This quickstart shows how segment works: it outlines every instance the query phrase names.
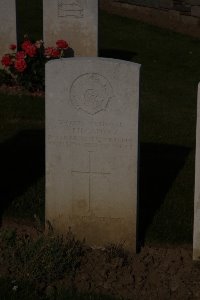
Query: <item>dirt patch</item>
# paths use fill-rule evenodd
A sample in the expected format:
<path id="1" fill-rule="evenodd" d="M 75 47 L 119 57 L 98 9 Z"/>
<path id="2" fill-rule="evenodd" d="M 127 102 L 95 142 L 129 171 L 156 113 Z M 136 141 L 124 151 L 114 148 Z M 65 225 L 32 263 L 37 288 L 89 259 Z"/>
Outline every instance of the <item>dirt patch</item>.
<path id="1" fill-rule="evenodd" d="M 47 283 L 35 282 L 36 288 L 44 292 L 52 287 L 57 289 L 64 288 L 72 288 L 77 291 L 81 292 L 110 295 L 122 299 L 167 299 L 200 299 L 200 264 L 192 261 L 192 248 L 189 244 L 181 247 L 146 246 L 142 248 L 140 253 L 135 255 L 128 254 L 120 248 L 108 247 L 104 249 L 93 249 L 86 247 L 78 267 L 74 273 L 69 275 L 65 274 L 62 279 L 52 283 Z M 41 232 L 41 226 L 38 230 L 38 224 L 10 219 L 6 219 L 3 223 L 2 229 L 14 229 L 20 234 L 30 235 L 32 238 L 36 238 Z M 6 270 L 5 260 L 0 268 L 5 276 Z"/>
<path id="2" fill-rule="evenodd" d="M 79 290 L 90 291 L 122 297 L 128 299 L 200 299 L 200 266 L 192 262 L 192 249 L 187 247 L 181 248 L 144 247 L 139 254 L 133 256 L 129 256 L 126 263 L 122 257 L 109 258 L 106 251 L 90 250 L 83 259 L 81 266 L 74 279 L 74 285 Z"/>

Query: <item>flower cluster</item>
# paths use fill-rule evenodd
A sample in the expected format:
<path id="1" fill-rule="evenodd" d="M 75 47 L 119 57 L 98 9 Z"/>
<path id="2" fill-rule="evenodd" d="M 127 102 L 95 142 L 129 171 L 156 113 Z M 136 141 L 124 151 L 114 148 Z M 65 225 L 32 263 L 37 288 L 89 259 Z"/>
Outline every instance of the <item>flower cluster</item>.
<path id="1" fill-rule="evenodd" d="M 44 66 L 47 61 L 53 59 L 72 56 L 67 41 L 61 39 L 56 41 L 56 47 L 44 47 L 44 44 L 42 40 L 38 40 L 35 42 L 33 42 L 26 37 L 18 51 L 16 51 L 17 45 L 11 44 L 9 48 L 12 52 L 4 55 L 1 60 L 1 63 L 4 67 L 5 71 L 9 73 L 16 84 L 22 85 L 29 89 L 44 89 Z"/>

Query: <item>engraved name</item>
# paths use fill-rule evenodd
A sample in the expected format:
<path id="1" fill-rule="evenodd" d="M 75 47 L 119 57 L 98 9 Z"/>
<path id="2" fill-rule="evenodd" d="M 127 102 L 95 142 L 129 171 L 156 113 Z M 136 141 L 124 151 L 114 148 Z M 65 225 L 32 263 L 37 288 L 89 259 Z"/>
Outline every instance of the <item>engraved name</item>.
<path id="1" fill-rule="evenodd" d="M 130 148 L 134 147 L 134 144 L 132 139 L 124 137 L 117 138 L 111 137 L 102 137 L 90 136 L 92 137 L 84 136 L 76 136 L 74 135 L 70 136 L 64 135 L 66 136 L 60 136 L 50 135 L 50 133 L 47 137 L 49 145 L 50 144 L 71 146 L 69 145 L 77 145 L 90 146 L 88 145 L 95 146 L 102 146 L 111 145 L 115 147 L 122 148 Z"/>
<path id="2" fill-rule="evenodd" d="M 94 215 L 90 216 L 84 216 L 72 215 L 74 216 L 69 216 L 69 220 L 71 220 L 90 222 L 90 223 L 94 221 L 95 222 L 99 221 L 100 222 L 108 224 L 110 224 L 110 222 L 123 223 L 124 223 L 124 219 L 122 218 L 106 217 L 99 217 Z"/>

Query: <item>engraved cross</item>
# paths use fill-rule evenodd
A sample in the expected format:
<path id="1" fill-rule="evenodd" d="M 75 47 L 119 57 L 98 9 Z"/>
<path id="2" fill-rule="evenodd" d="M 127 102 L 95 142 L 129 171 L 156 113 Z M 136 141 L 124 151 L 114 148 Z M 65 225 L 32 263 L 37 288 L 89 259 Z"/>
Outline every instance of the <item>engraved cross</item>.
<path id="1" fill-rule="evenodd" d="M 102 176 L 108 175 L 112 174 L 108 172 L 104 172 L 92 171 L 92 165 L 91 158 L 93 151 L 88 151 L 89 157 L 89 164 L 88 169 L 87 171 L 73 170 L 71 171 L 72 175 L 75 174 L 84 174 L 88 175 L 89 179 L 88 185 L 89 197 L 88 202 L 89 200 L 88 207 L 89 205 L 89 210 L 90 212 L 92 196 L 91 195 L 91 183 L 92 185 L 91 179 L 93 174 Z"/>

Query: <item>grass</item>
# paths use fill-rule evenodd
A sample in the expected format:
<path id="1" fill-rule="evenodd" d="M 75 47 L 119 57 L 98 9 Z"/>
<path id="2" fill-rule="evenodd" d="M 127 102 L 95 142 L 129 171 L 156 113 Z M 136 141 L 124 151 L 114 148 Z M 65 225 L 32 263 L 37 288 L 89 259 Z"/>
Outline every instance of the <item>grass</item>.
<path id="1" fill-rule="evenodd" d="M 0 118 L 1 122 L 0 129 L 0 148 L 1 180 L 0 197 L 1 199 L 0 214 L 33 219 L 36 214 L 40 219 L 44 219 L 44 99 L 39 97 L 8 95 L 0 94 Z"/>
<path id="2" fill-rule="evenodd" d="M 1 245 L 1 249 L 4 259 L 4 264 L 7 268 L 9 265 L 9 271 L 11 274 L 15 274 L 15 278 L 22 281 L 41 282 L 50 284 L 56 280 L 62 279 L 64 275 L 73 276 L 80 264 L 81 257 L 83 256 L 85 251 L 84 247 L 85 247 L 84 243 L 75 239 L 73 235 L 69 232 L 63 237 L 56 236 L 51 232 L 47 235 L 41 234 L 34 238 L 27 234 L 19 234 L 14 230 L 7 229 L 1 231 L 0 235 Z"/>
<path id="3" fill-rule="evenodd" d="M 117 16 L 112 16 L 112 22 L 107 14 L 103 13 L 101 17 L 100 40 L 101 54 L 124 58 L 141 64 L 141 80 L 140 139 L 141 143 L 140 148 L 140 233 L 146 242 L 183 243 L 192 243 L 193 215 L 194 164 L 195 142 L 197 87 L 200 77 L 200 59 L 199 52 L 200 40 L 155 27 L 144 23 Z"/>
<path id="4" fill-rule="evenodd" d="M 56 291 L 56 295 L 54 295 L 54 289 L 52 292 L 51 289 L 47 293 L 42 295 L 36 291 L 34 285 L 32 284 L 28 281 L 19 281 L 11 280 L 8 278 L 1 279 L 0 277 L 0 290 L 1 300 L 15 300 L 24 299 L 33 300 L 46 300 L 50 299 L 55 300 L 89 300 L 115 300 L 117 299 L 110 296 L 86 294 L 81 294 L 68 290 L 64 289 L 60 289 Z M 14 287 L 16 287 L 17 285 L 17 290 L 15 291 Z"/>
<path id="5" fill-rule="evenodd" d="M 67 288 L 67 283 L 59 281 L 68 278 L 68 282 L 72 282 L 76 274 L 79 270 L 82 258 L 85 254 L 87 250 L 84 241 L 80 241 L 75 238 L 70 231 L 63 237 L 57 237 L 52 231 L 47 235 L 41 233 L 33 239 L 30 235 L 17 233 L 16 230 L 10 229 L 5 229 L 0 232 L 1 255 L 0 268 L 4 275 L 0 277 L 0 291 L 1 299 L 9 300 L 10 299 L 60 299 L 73 299 L 109 300 L 114 299 L 113 297 L 101 295 L 81 294 L 70 286 L 71 289 Z M 111 248 L 109 248 L 108 253 L 110 254 Z"/>
<path id="6" fill-rule="evenodd" d="M 31 282 L 17 282 L 14 280 L 9 279 L 11 278 L 0 278 L 0 291 L 1 299 L 4 300 L 11 300 L 26 299 L 33 300 L 40 299 L 32 284 L 29 283 Z M 15 288 L 17 285 L 17 291 L 14 290 L 14 286 Z"/>

